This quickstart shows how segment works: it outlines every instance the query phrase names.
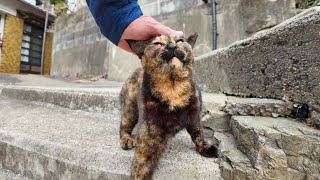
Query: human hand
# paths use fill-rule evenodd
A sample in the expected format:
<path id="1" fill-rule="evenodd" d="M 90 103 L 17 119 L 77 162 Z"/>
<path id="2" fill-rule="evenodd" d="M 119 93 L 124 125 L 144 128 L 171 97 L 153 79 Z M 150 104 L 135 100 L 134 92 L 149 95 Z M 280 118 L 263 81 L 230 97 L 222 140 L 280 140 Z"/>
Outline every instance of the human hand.
<path id="1" fill-rule="evenodd" d="M 118 44 L 119 47 L 129 52 L 133 53 L 133 52 L 130 47 L 126 40 L 146 40 L 159 35 L 167 35 L 172 34 L 178 37 L 184 36 L 182 31 L 176 31 L 172 29 L 161 24 L 153 18 L 149 16 L 142 16 L 131 23 L 130 23 L 123 33 Z"/>

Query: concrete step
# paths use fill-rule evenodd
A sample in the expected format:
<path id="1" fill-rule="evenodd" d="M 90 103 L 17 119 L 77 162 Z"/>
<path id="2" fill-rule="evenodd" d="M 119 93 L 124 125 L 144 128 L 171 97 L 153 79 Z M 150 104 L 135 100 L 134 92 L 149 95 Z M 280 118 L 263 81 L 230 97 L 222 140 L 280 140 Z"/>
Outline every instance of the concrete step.
<path id="1" fill-rule="evenodd" d="M 306 119 L 308 115 L 308 109 L 303 106 L 303 105 L 287 101 L 283 101 L 274 99 L 250 98 L 243 98 L 231 96 L 225 96 L 225 105 L 221 110 L 211 109 L 206 111 L 202 119 L 202 124 L 207 127 L 215 131 L 225 132 L 230 130 L 230 120 L 231 116 L 240 116 L 238 115 L 247 116 L 253 116 L 276 117 L 290 117 L 301 120 Z"/>
<path id="2" fill-rule="evenodd" d="M 119 102 L 118 98 L 120 90 L 120 87 L 89 88 L 54 87 L 32 86 L 4 86 L 1 91 L 1 95 L 14 99 L 43 102 L 61 106 L 66 108 L 78 110 L 92 111 L 99 112 L 104 112 L 119 109 Z"/>
<path id="3" fill-rule="evenodd" d="M 285 101 L 273 99 L 253 98 L 242 98 L 229 96 L 227 100 L 226 107 L 225 105 L 224 111 L 231 115 L 252 116 L 256 116 L 277 117 L 286 117 L 290 116 L 294 112 L 298 111 L 296 107 L 298 107 L 298 105 L 288 101 Z M 302 113 L 301 111 L 300 114 Z"/>
<path id="4" fill-rule="evenodd" d="M 121 88 L 122 87 L 116 86 L 104 86 L 103 88 L 99 88 L 87 86 L 87 88 L 81 87 L 65 87 L 67 88 L 59 87 L 30 86 L 9 85 L 9 86 L 0 85 L 0 95 L 15 99 L 43 102 L 49 103 L 61 106 L 66 108 L 73 109 L 89 111 L 105 112 L 111 110 L 119 109 L 119 102 L 118 98 Z M 217 109 L 221 110 L 225 107 L 226 103 L 226 96 L 222 94 L 203 93 L 203 100 L 208 110 L 209 109 Z"/>
<path id="5" fill-rule="evenodd" d="M 234 136 L 239 148 L 249 159 L 254 168 L 258 170 L 258 176 L 263 179 L 280 179 L 297 180 L 310 179 L 315 180 L 319 179 L 320 175 L 320 131 L 305 125 L 286 118 L 256 117 L 244 116 L 233 116 L 230 121 L 231 131 Z"/>
<path id="6" fill-rule="evenodd" d="M 16 99 L 43 102 L 49 103 L 61 106 L 66 108 L 79 110 L 103 112 L 111 110 L 119 109 L 119 105 L 118 98 L 121 88 L 120 86 L 106 86 L 102 88 L 97 88 L 63 87 L 26 86 L 14 85 L 16 86 L 9 85 L 5 86 L 0 86 L 0 95 Z M 279 117 L 278 116 L 284 117 L 292 115 L 299 115 L 303 113 L 299 104 L 294 104 L 290 102 L 285 102 L 280 100 L 251 98 L 242 98 L 220 94 L 206 93 L 202 93 L 205 113 L 211 110 L 216 111 L 224 111 L 231 115 L 265 116 Z"/>
<path id="7" fill-rule="evenodd" d="M 0 167 L 0 179 L 3 180 L 27 180 L 29 179 L 20 174 L 16 174 L 8 170 L 4 169 L 1 169 Z"/>
<path id="8" fill-rule="evenodd" d="M 5 97 L 0 97 L 0 162 L 3 168 L 10 170 L 16 173 L 20 173 L 32 179 L 128 179 L 131 163 L 133 157 L 134 151 L 125 151 L 120 148 L 118 132 L 119 130 L 119 112 L 116 110 L 111 110 L 104 113 L 95 113 L 78 110 L 72 110 L 45 103 L 9 99 Z M 170 143 L 154 174 L 154 179 L 222 179 L 219 168 L 218 159 L 206 158 L 199 155 L 195 150 L 195 148 L 188 134 L 184 131 L 176 136 Z"/>

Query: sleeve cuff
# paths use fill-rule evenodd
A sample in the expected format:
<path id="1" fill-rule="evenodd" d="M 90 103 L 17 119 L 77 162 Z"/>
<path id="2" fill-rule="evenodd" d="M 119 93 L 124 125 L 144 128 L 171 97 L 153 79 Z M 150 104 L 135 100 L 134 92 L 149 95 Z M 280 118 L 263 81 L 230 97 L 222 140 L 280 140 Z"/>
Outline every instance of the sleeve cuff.
<path id="1" fill-rule="evenodd" d="M 104 16 L 99 18 L 97 22 L 103 35 L 107 37 L 113 44 L 118 45 L 119 42 L 122 35 L 122 34 L 129 24 L 135 20 L 143 15 L 143 14 L 140 7 L 136 1 L 134 1 L 118 9 L 111 14 L 107 14 Z"/>

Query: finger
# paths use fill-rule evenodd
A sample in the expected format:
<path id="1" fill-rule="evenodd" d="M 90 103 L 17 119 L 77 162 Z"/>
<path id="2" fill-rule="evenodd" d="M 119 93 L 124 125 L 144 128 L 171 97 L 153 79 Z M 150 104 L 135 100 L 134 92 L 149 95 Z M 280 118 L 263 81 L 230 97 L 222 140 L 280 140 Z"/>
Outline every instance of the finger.
<path id="1" fill-rule="evenodd" d="M 182 38 L 180 37 L 184 37 L 184 33 L 181 31 L 174 31 L 172 34 L 177 37 Z"/>
<path id="2" fill-rule="evenodd" d="M 152 31 L 152 32 L 154 36 L 161 35 L 169 35 L 173 33 L 171 32 L 175 31 L 170 28 L 160 24 L 159 24 L 155 27 L 156 31 Z"/>
<path id="3" fill-rule="evenodd" d="M 181 31 L 176 31 L 170 28 L 160 24 L 159 25 L 157 29 L 157 34 L 154 35 L 173 35 L 177 37 L 183 37 L 184 35 L 185 34 Z"/>

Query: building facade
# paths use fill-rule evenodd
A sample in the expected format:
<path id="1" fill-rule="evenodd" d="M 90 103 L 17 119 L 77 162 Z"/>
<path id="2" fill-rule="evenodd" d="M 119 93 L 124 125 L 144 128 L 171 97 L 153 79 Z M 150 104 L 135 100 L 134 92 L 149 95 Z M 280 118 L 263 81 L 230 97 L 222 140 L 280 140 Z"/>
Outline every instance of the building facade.
<path id="1" fill-rule="evenodd" d="M 44 29 L 46 16 L 46 12 L 42 9 L 24 0 L 0 0 L 0 17 L 1 15 L 0 24 L 0 73 L 13 73 L 17 74 L 22 73 L 27 73 L 40 74 L 42 67 L 44 74 L 50 74 L 51 58 L 51 53 L 53 34 L 47 31 L 45 37 L 44 33 Z M 55 16 L 49 12 L 48 19 L 49 25 L 53 23 Z M 42 53 L 44 53 L 44 61 L 42 66 L 41 61 Z"/>

